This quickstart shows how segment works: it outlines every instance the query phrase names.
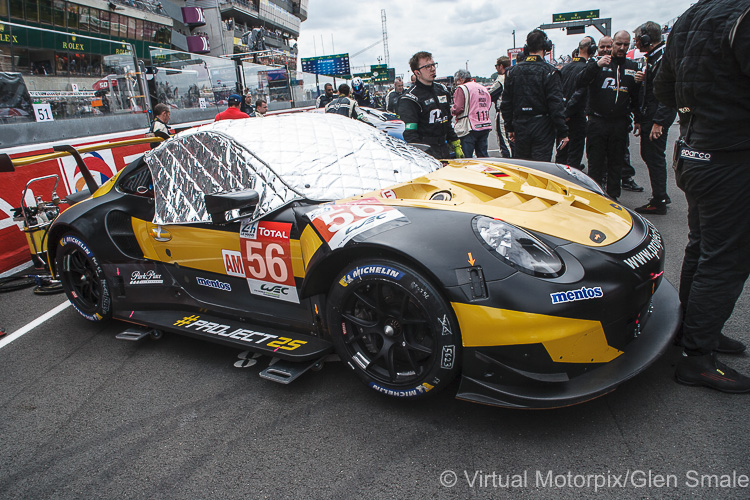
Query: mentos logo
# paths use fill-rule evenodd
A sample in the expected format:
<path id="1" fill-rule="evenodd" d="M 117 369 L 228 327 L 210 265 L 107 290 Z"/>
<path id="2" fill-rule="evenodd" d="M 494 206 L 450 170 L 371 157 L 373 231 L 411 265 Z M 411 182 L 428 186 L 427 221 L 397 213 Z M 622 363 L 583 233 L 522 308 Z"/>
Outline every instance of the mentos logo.
<path id="1" fill-rule="evenodd" d="M 553 304 L 563 303 L 567 302 L 592 299 L 603 297 L 603 292 L 600 286 L 591 288 L 583 287 L 581 289 L 564 292 L 558 292 L 550 294 Z"/>
<path id="2" fill-rule="evenodd" d="M 231 285 L 227 283 L 221 282 L 217 280 L 211 280 L 199 277 L 196 277 L 196 280 L 199 285 L 217 289 L 225 291 L 231 291 Z"/>

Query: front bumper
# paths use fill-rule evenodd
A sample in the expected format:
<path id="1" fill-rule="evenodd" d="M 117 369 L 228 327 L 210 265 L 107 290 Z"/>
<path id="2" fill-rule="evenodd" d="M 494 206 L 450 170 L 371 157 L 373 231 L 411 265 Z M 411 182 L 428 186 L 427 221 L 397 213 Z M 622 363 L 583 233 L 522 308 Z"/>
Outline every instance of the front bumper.
<path id="1" fill-rule="evenodd" d="M 667 280 L 663 280 L 652 298 L 652 311 L 638 338 L 629 343 L 626 351 L 615 359 L 571 379 L 557 379 L 553 376 L 545 377 L 510 367 L 476 350 L 473 361 L 486 366 L 487 372 L 502 373 L 504 383 L 499 384 L 464 374 L 456 398 L 491 405 L 518 408 L 540 409 L 567 406 L 587 401 L 611 392 L 620 384 L 635 376 L 656 361 L 670 345 L 680 323 L 681 311 L 677 290 Z"/>

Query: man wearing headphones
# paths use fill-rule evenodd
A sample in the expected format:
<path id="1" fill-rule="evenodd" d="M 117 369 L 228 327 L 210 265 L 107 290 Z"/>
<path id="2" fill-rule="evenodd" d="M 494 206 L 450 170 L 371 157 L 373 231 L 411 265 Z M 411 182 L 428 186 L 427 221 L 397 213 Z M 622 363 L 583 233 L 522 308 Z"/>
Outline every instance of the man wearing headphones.
<path id="1" fill-rule="evenodd" d="M 641 122 L 640 111 L 637 105 L 640 85 L 635 79 L 637 64 L 626 57 L 630 42 L 630 34 L 622 29 L 616 33 L 613 40 L 613 53 L 597 59 L 591 59 L 578 77 L 577 86 L 588 90 L 588 103 L 586 112 L 588 116 L 586 144 L 589 175 L 605 189 L 609 196 L 616 201 L 621 192 L 621 178 L 631 121 L 631 114 L 635 115 L 635 123 Z"/>
<path id="2" fill-rule="evenodd" d="M 560 148 L 566 147 L 568 140 L 568 129 L 565 122 L 562 89 L 562 82 L 559 70 L 544 60 L 545 53 L 551 50 L 552 44 L 543 31 L 537 29 L 528 34 L 525 49 L 526 59 L 514 67 L 506 76 L 501 105 L 501 111 L 510 140 L 516 143 L 514 157 L 518 158 L 550 162 L 556 137 Z"/>
<path id="3" fill-rule="evenodd" d="M 556 163 L 566 164 L 577 169 L 583 169 L 582 160 L 584 148 L 586 131 L 586 122 L 585 109 L 587 94 L 585 88 L 576 88 L 576 81 L 580 73 L 584 70 L 589 59 L 597 53 L 597 46 L 595 40 L 590 36 L 586 36 L 579 43 L 577 56 L 572 58 L 571 62 L 564 66 L 561 70 L 563 86 L 563 96 L 566 103 L 565 116 L 569 130 L 569 142 L 568 146 L 557 151 Z"/>
<path id="4" fill-rule="evenodd" d="M 665 46 L 662 40 L 661 26 L 654 22 L 648 21 L 634 31 L 637 49 L 646 53 L 646 65 L 643 71 L 636 72 L 636 81 L 642 82 L 639 100 L 642 119 L 640 123 L 636 123 L 634 133 L 641 137 L 640 146 L 641 156 L 648 168 L 652 192 L 651 200 L 645 205 L 637 208 L 634 211 L 645 214 L 666 214 L 669 200 L 667 193 L 667 170 L 665 154 L 668 130 L 676 116 L 676 111 L 658 102 L 653 91 L 653 83 L 659 69 Z"/>

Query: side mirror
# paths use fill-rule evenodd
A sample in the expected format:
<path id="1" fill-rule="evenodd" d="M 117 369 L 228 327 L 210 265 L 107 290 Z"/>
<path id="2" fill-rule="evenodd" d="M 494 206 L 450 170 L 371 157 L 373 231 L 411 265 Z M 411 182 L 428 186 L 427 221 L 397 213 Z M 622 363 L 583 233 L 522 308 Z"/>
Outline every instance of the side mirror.
<path id="1" fill-rule="evenodd" d="M 257 191 L 251 190 L 242 191 L 227 193 L 205 194 L 204 199 L 207 209 L 214 223 L 222 224 L 227 222 L 226 216 L 226 212 L 233 210 L 249 211 L 253 209 L 257 206 L 259 199 L 259 195 Z"/>

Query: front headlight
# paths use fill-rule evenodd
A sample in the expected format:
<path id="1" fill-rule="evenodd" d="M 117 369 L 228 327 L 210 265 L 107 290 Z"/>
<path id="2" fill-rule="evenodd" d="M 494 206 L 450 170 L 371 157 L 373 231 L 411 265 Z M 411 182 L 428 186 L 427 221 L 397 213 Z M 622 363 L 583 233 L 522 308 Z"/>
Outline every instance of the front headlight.
<path id="1" fill-rule="evenodd" d="M 564 172 L 568 175 L 574 178 L 582 183 L 591 190 L 598 194 L 606 196 L 604 192 L 600 186 L 590 177 L 581 171 L 575 168 L 562 164 L 556 164 L 558 168 Z"/>
<path id="2" fill-rule="evenodd" d="M 544 243 L 537 238 L 522 229 L 503 221 L 484 216 L 476 216 L 472 222 L 474 231 L 478 238 L 488 246 L 492 253 L 511 266 L 523 272 L 534 276 L 551 277 L 558 276 L 563 268 L 562 260 Z"/>

